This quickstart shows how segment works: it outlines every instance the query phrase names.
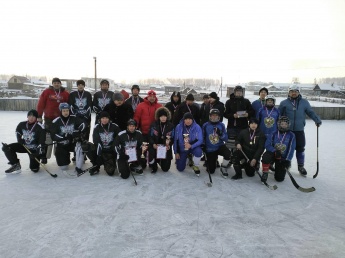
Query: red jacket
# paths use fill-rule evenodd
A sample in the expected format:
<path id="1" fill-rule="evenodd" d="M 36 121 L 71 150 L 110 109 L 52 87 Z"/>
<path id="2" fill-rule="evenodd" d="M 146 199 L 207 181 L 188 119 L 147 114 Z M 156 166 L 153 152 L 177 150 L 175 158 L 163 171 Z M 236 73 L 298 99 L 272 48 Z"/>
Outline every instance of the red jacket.
<path id="1" fill-rule="evenodd" d="M 148 134 L 150 129 L 150 125 L 155 121 L 155 111 L 159 108 L 163 106 L 157 102 L 157 97 L 154 103 L 150 103 L 147 98 L 146 96 L 143 103 L 142 101 L 137 107 L 134 114 L 134 119 L 138 124 L 138 128 L 141 130 L 142 134 Z"/>
<path id="2" fill-rule="evenodd" d="M 54 90 L 53 86 L 48 86 L 50 87 L 46 89 L 41 93 L 37 106 L 38 116 L 40 119 L 43 115 L 44 112 L 44 117 L 52 120 L 60 116 L 59 104 L 64 102 L 68 103 L 69 95 L 69 93 L 62 86 L 60 89 L 60 94 Z"/>

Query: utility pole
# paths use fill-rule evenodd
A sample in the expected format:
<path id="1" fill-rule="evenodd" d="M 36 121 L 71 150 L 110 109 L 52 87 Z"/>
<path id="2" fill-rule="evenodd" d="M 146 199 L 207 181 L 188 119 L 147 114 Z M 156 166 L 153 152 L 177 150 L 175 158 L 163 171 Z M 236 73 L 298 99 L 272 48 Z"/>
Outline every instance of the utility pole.
<path id="1" fill-rule="evenodd" d="M 94 70 L 95 84 L 94 83 L 95 93 L 97 89 L 97 58 L 95 57 L 93 57 L 94 61 Z"/>

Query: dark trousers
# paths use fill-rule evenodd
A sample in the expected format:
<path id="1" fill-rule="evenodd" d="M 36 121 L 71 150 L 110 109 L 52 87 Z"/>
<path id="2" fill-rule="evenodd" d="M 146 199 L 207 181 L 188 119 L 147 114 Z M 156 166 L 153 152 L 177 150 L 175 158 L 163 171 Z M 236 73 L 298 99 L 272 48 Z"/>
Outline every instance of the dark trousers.
<path id="1" fill-rule="evenodd" d="M 13 165 L 19 162 L 19 160 L 17 157 L 17 153 L 28 153 L 26 149 L 24 148 L 22 144 L 18 143 L 11 143 L 13 144 L 9 144 L 7 147 L 3 147 L 3 149 L 4 153 L 11 165 Z M 32 159 L 29 155 L 30 163 L 30 168 L 31 170 L 36 169 L 38 169 L 40 164 L 33 158 Z M 34 155 L 36 152 L 36 150 L 30 150 Z"/>
<path id="2" fill-rule="evenodd" d="M 231 151 L 225 146 L 227 145 L 221 145 L 218 150 L 213 152 L 206 152 L 207 163 L 210 173 L 214 173 L 216 169 L 217 165 L 216 162 L 217 164 L 218 155 L 223 156 L 224 159 L 226 160 L 230 160 L 231 158 Z"/>
<path id="3" fill-rule="evenodd" d="M 247 156 L 249 160 L 248 162 L 247 162 L 245 157 L 241 151 L 240 150 L 236 150 L 234 153 L 233 159 L 234 161 L 234 166 L 235 170 L 239 168 L 245 170 L 247 176 L 249 177 L 253 177 L 255 174 L 255 169 L 259 167 L 260 165 L 260 160 L 257 160 L 256 165 L 255 167 L 252 167 L 249 162 L 254 158 L 250 155 Z"/>
<path id="4" fill-rule="evenodd" d="M 70 156 L 70 152 L 74 152 L 75 145 L 73 144 L 69 144 L 65 145 L 57 143 L 56 146 L 56 150 L 55 154 L 56 158 L 56 163 L 57 161 L 58 166 L 66 166 L 70 164 L 71 163 Z"/>
<path id="5" fill-rule="evenodd" d="M 275 171 L 274 176 L 275 180 L 279 182 L 284 181 L 286 173 L 286 167 L 282 165 L 281 160 L 276 160 L 273 152 L 266 151 L 263 155 L 262 158 L 262 163 L 264 164 L 268 164 L 275 163 Z"/>

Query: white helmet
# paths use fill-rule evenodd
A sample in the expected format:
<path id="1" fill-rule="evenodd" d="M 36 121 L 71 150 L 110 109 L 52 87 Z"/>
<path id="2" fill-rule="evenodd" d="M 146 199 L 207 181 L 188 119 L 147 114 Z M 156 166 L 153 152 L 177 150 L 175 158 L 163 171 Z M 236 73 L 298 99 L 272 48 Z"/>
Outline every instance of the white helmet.
<path id="1" fill-rule="evenodd" d="M 274 95 L 267 95 L 265 98 L 265 104 L 267 107 L 267 100 L 271 99 L 272 101 L 273 99 L 273 107 L 275 105 L 276 101 L 276 99 Z"/>
<path id="2" fill-rule="evenodd" d="M 298 91 L 299 93 L 299 89 L 298 85 L 294 84 L 292 84 L 289 88 L 289 92 L 292 91 Z"/>

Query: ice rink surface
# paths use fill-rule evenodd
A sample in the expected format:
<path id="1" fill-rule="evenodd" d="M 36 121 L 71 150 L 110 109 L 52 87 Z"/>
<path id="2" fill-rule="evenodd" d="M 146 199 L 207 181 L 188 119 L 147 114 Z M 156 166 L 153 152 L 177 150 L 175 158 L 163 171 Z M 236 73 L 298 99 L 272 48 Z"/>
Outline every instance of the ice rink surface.
<path id="1" fill-rule="evenodd" d="M 101 169 L 101 173 L 92 177 L 87 173 L 76 179 L 67 177 L 59 171 L 54 156 L 48 161 L 47 168 L 59 176 L 55 179 L 42 169 L 36 174 L 29 170 L 27 154 L 19 154 L 23 173 L 6 176 L 4 172 L 9 166 L 3 152 L 0 152 L 1 171 L 0 176 L 0 243 L 1 257 L 141 257 L 304 257 L 345 257 L 345 202 L 344 143 L 345 121 L 324 121 L 319 130 L 319 154 L 320 172 L 316 179 L 312 178 L 316 170 L 316 128 L 312 120 L 307 120 L 306 131 L 307 144 L 306 149 L 306 168 L 308 172 L 307 178 L 300 176 L 294 158 L 291 171 L 298 184 L 303 187 L 315 186 L 316 192 L 304 193 L 297 190 L 287 176 L 282 184 L 275 181 L 271 173 L 268 179 L 269 184 L 278 186 L 277 191 L 270 190 L 260 183 L 258 176 L 251 178 L 244 176 L 243 180 L 236 181 L 222 178 L 218 169 L 212 177 L 214 186 L 209 187 L 204 183 L 209 181 L 205 168 L 201 166 L 201 175 L 198 179 L 190 167 L 180 174 L 173 164 L 171 171 L 164 173 L 159 169 L 156 175 L 146 169 L 143 176 L 136 176 L 138 186 L 134 185 L 132 177 L 124 181 L 117 175 L 110 177 Z M 1 122 L 0 129 L 2 142 L 10 143 L 15 141 L 15 128 L 20 121 L 26 120 L 26 112 L 10 112 L 0 111 Z M 83 167 L 88 168 L 91 164 L 87 161 Z M 235 174 L 231 167 L 230 177 Z M 70 172 L 75 169 L 70 164 Z"/>

